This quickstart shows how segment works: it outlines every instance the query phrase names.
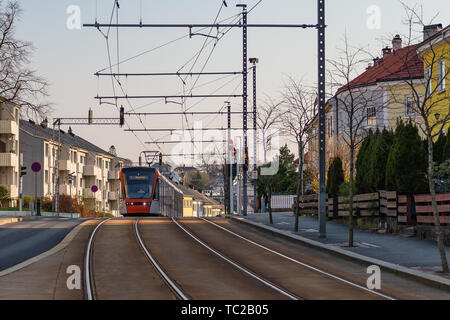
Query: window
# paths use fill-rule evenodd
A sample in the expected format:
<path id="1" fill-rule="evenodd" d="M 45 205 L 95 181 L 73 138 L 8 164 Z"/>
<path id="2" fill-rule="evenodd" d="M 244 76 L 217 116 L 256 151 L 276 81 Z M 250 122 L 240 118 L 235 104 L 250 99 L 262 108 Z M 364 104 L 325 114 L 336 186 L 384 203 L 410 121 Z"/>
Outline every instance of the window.
<path id="1" fill-rule="evenodd" d="M 425 71 L 425 76 L 426 94 L 427 99 L 431 94 L 431 88 L 432 84 L 431 79 L 431 67 L 427 67 Z"/>
<path id="2" fill-rule="evenodd" d="M 83 188 L 83 180 L 84 179 L 80 178 L 80 188 Z"/>
<path id="3" fill-rule="evenodd" d="M 440 93 L 445 91 L 445 77 L 446 73 L 445 68 L 445 62 L 444 60 L 440 60 L 438 63 L 438 89 Z"/>
<path id="4" fill-rule="evenodd" d="M 408 117 L 415 116 L 419 115 L 419 114 L 416 102 L 413 96 L 406 96 L 405 99 L 405 116 Z"/>
<path id="5" fill-rule="evenodd" d="M 327 132 L 329 137 L 333 136 L 333 118 L 331 115 L 327 120 L 327 126 L 326 130 Z"/>
<path id="6" fill-rule="evenodd" d="M 49 174 L 48 170 L 45 170 L 45 183 L 48 184 L 49 182 Z"/>
<path id="7" fill-rule="evenodd" d="M 371 107 L 367 107 L 367 125 L 372 126 L 376 125 L 377 120 L 376 117 L 376 110 L 375 106 L 369 106 Z"/>
<path id="8" fill-rule="evenodd" d="M 49 145 L 47 144 L 45 144 L 45 157 L 48 157 L 49 151 Z"/>

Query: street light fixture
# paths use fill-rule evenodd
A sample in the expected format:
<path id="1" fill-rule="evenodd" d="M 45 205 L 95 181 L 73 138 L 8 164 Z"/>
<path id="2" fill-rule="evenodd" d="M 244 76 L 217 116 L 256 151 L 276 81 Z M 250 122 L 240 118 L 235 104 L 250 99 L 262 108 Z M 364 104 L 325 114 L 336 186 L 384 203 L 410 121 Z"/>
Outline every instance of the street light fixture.
<path id="1" fill-rule="evenodd" d="M 438 121 L 440 117 L 440 115 L 441 114 L 437 113 L 435 115 L 436 120 Z"/>

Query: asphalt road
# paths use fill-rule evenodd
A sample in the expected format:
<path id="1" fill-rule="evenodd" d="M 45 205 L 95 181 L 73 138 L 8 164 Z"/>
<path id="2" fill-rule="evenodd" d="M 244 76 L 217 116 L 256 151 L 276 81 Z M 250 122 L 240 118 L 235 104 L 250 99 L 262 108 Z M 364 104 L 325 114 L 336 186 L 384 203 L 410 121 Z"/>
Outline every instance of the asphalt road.
<path id="1" fill-rule="evenodd" d="M 8 224 L 0 226 L 0 271 L 8 268 L 27 260 L 44 252 L 50 249 L 56 245 L 77 225 L 82 221 L 75 219 L 51 218 L 41 218 L 34 220 L 26 221 Z"/>

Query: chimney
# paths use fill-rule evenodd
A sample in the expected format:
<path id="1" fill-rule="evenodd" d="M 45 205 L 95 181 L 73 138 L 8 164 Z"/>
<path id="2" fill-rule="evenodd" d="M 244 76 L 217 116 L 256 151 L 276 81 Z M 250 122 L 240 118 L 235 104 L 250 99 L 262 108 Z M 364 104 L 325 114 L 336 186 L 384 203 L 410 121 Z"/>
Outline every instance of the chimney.
<path id="1" fill-rule="evenodd" d="M 388 55 L 392 53 L 392 49 L 387 46 L 388 47 L 383 48 L 382 50 L 383 58 L 387 57 Z"/>
<path id="2" fill-rule="evenodd" d="M 393 38 L 392 43 L 392 47 L 394 52 L 402 48 L 402 38 L 398 34 Z"/>
<path id="3" fill-rule="evenodd" d="M 40 123 L 42 124 L 40 124 L 42 128 L 47 128 L 48 126 L 48 119 L 46 118 Z"/>
<path id="4" fill-rule="evenodd" d="M 373 59 L 373 66 L 376 66 L 378 63 L 380 59 L 381 58 L 377 57 Z"/>
<path id="5" fill-rule="evenodd" d="M 424 26 L 423 31 L 423 39 L 424 41 L 433 36 L 442 30 L 442 24 L 432 24 L 434 25 L 430 25 Z"/>

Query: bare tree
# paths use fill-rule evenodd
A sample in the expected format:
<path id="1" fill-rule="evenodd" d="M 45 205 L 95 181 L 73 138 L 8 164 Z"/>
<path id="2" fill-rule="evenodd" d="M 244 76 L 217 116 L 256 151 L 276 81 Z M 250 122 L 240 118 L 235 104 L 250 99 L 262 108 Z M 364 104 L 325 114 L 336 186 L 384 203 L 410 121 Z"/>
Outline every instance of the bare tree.
<path id="1" fill-rule="evenodd" d="M 439 50 L 439 45 L 431 41 L 427 44 L 422 44 L 414 47 L 414 51 L 404 58 L 406 72 L 410 75 L 402 81 L 411 90 L 412 102 L 411 106 L 415 114 L 419 115 L 421 122 L 419 126 L 427 140 L 428 144 L 428 182 L 431 195 L 435 230 L 438 248 L 440 255 L 444 274 L 450 272 L 446 255 L 443 231 L 440 224 L 439 213 L 436 197 L 435 183 L 434 158 L 433 142 L 437 136 L 441 134 L 445 128 L 449 126 L 450 120 L 450 95 L 448 93 L 443 93 L 445 88 L 445 79 L 449 79 L 450 68 L 445 66 L 449 60 L 447 50 Z M 406 22 L 409 32 L 406 38 L 409 44 L 417 40 L 417 35 L 416 26 L 420 27 L 420 32 L 425 32 L 424 26 L 431 24 L 433 19 L 426 24 L 423 15 L 423 8 L 416 6 L 409 6 L 400 0 L 406 14 Z M 418 82 L 413 75 L 414 69 L 407 62 L 411 55 L 418 54 L 426 67 L 424 74 L 425 81 Z"/>
<path id="2" fill-rule="evenodd" d="M 339 87 L 334 97 L 335 107 L 339 115 L 339 122 L 338 126 L 339 136 L 339 140 L 348 148 L 349 156 L 349 238 L 348 246 L 352 247 L 354 243 L 353 238 L 354 219 L 353 214 L 353 208 L 355 168 L 355 159 L 356 153 L 360 145 L 370 128 L 377 125 L 376 117 L 385 106 L 383 99 L 383 89 L 375 84 L 365 84 L 362 78 L 360 83 L 354 80 L 367 65 L 368 61 L 365 56 L 363 48 L 352 47 L 349 43 L 347 35 L 345 35 L 343 41 L 344 47 L 340 49 L 339 57 L 334 60 L 327 61 L 331 65 L 330 76 L 333 87 Z"/>
<path id="3" fill-rule="evenodd" d="M 6 3 L 0 0 L 0 96 L 2 100 L 11 102 L 21 107 L 22 114 L 34 119 L 43 118 L 51 111 L 51 107 L 49 103 L 44 101 L 48 96 L 48 84 L 46 80 L 36 75 L 36 71 L 29 69 L 30 59 L 31 55 L 34 49 L 30 43 L 19 40 L 15 38 L 15 26 L 20 17 L 21 11 L 18 1 L 7 1 Z"/>
<path id="4" fill-rule="evenodd" d="M 267 156 L 268 146 L 274 136 L 278 133 L 278 129 L 275 127 L 280 123 L 279 112 L 283 101 L 275 101 L 270 97 L 266 97 L 265 101 L 258 107 L 257 120 L 257 126 L 260 130 L 262 134 L 262 140 L 264 156 L 264 164 L 267 163 Z"/>
<path id="5" fill-rule="evenodd" d="M 282 133 L 288 135 L 297 143 L 299 156 L 296 205 L 295 214 L 295 220 L 294 231 L 298 232 L 300 195 L 304 195 L 304 181 L 303 177 L 304 165 L 304 152 L 305 146 L 312 137 L 308 132 L 310 126 L 315 118 L 317 101 L 315 92 L 305 88 L 300 81 L 296 81 L 293 77 L 289 77 L 287 81 L 283 95 L 283 109 L 285 109 L 281 116 Z"/>

